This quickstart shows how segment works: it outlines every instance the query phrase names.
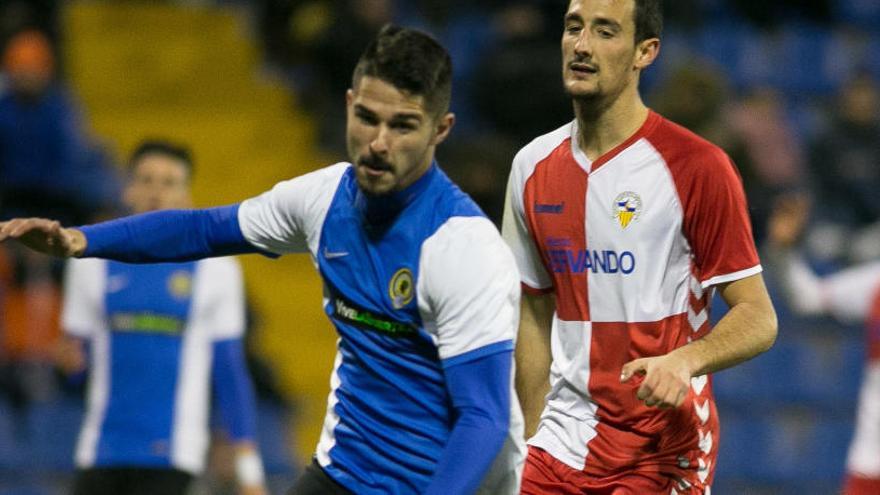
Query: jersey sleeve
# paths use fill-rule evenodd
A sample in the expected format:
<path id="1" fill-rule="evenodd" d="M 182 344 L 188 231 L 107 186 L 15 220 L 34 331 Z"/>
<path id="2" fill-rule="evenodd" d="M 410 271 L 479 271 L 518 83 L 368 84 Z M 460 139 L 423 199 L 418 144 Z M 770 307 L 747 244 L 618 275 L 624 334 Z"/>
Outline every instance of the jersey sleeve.
<path id="1" fill-rule="evenodd" d="M 71 259 L 66 262 L 64 279 L 63 306 L 61 317 L 61 321 L 64 332 L 72 336 L 80 338 L 89 338 L 97 331 L 105 327 L 103 312 L 103 289 L 106 283 L 106 261 L 94 259 Z"/>
<path id="2" fill-rule="evenodd" d="M 820 292 L 821 301 L 826 310 L 837 319 L 847 322 L 863 322 L 868 318 L 872 310 L 872 305 L 880 288 L 880 262 L 873 262 L 854 266 L 821 279 Z"/>
<path id="3" fill-rule="evenodd" d="M 336 189 L 343 174 L 348 167 L 347 163 L 340 163 L 277 184 L 274 188 L 256 197 L 244 201 L 239 209 L 239 223 L 242 233 L 247 241 L 258 248 L 276 254 L 298 253 L 305 252 L 317 245 L 320 228 Z"/>
<path id="4" fill-rule="evenodd" d="M 522 151 L 515 157 L 508 182 L 502 225 L 502 235 L 504 240 L 510 248 L 520 273 L 522 283 L 525 289 L 536 292 L 548 292 L 552 290 L 553 282 L 545 267 L 533 237 L 526 222 L 523 198 L 524 187 L 526 179 L 524 171 L 524 153 Z"/>
<path id="5" fill-rule="evenodd" d="M 741 179 L 732 162 L 722 150 L 713 147 L 693 158 L 688 170 L 690 177 L 682 178 L 687 185 L 687 191 L 679 196 L 683 199 L 684 219 L 683 231 L 691 246 L 699 272 L 700 282 L 704 288 L 741 279 L 762 272 L 754 241 Z"/>
<path id="6" fill-rule="evenodd" d="M 496 352 L 506 345 L 512 349 L 519 318 L 519 277 L 513 257 L 492 223 L 484 217 L 457 217 L 449 220 L 432 236 L 423 243 L 420 259 L 417 291 L 420 311 L 426 328 L 436 339 L 440 358 L 447 365 L 455 364 L 455 358 L 467 354 L 472 358 L 479 357 L 479 353 L 470 352 L 479 349 Z"/>
<path id="7" fill-rule="evenodd" d="M 208 259 L 200 262 L 198 277 L 198 290 L 204 291 L 204 296 L 200 298 L 205 302 L 203 308 L 198 317 L 204 319 L 201 323 L 212 336 L 212 340 L 217 341 L 242 338 L 245 330 L 245 308 L 242 270 L 238 262 L 234 257 Z"/>

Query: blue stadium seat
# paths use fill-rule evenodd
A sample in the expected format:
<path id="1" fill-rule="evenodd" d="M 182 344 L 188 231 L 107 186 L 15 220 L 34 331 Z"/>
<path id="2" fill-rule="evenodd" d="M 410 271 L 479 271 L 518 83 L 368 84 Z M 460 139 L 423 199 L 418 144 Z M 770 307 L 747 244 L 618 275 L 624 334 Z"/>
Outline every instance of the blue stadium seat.
<path id="1" fill-rule="evenodd" d="M 719 445 L 719 461 L 716 480 L 720 483 L 749 479 L 756 483 L 783 483 L 792 479 L 836 484 L 843 476 L 845 458 L 852 431 L 852 421 L 836 418 L 826 418 L 818 416 L 808 410 L 795 409 L 770 415 L 726 414 L 721 410 L 722 430 Z"/>
<path id="2" fill-rule="evenodd" d="M 835 16 L 839 19 L 843 21 L 877 31 L 880 27 L 880 3 L 875 0 L 838 0 L 832 3 L 835 9 Z"/>

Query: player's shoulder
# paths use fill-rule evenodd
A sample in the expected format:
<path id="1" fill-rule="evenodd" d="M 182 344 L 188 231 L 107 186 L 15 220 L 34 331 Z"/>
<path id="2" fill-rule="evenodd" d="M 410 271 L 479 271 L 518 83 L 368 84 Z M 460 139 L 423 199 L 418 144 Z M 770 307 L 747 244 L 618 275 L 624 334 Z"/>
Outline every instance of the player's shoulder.
<path id="1" fill-rule="evenodd" d="M 647 138 L 654 148 L 659 152 L 670 168 L 688 168 L 696 166 L 704 168 L 729 167 L 730 160 L 725 151 L 718 146 L 681 125 L 656 114 L 657 124 Z"/>
<path id="2" fill-rule="evenodd" d="M 321 186 L 335 186 L 349 170 L 351 168 L 351 164 L 347 162 L 340 162 L 317 169 L 304 174 L 281 181 L 275 187 L 282 191 L 289 189 L 304 188 L 308 190 L 320 190 Z"/>
<path id="3" fill-rule="evenodd" d="M 486 216 L 455 216 L 447 219 L 423 244 L 423 249 L 435 252 L 446 252 L 456 257 L 464 256 L 485 259 L 495 259 L 500 256 L 504 259 L 511 257 L 508 246 L 503 240 L 496 226 Z"/>
<path id="4" fill-rule="evenodd" d="M 573 120 L 552 131 L 539 136 L 520 149 L 514 158 L 514 168 L 526 169 L 532 168 L 538 163 L 550 155 L 564 143 L 570 139 L 572 132 Z"/>

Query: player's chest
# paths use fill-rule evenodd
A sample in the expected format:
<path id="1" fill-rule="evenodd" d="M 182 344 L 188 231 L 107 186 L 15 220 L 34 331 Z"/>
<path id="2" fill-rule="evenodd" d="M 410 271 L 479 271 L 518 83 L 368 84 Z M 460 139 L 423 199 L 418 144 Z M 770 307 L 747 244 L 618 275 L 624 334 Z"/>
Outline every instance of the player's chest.
<path id="1" fill-rule="evenodd" d="M 418 322 L 417 280 L 419 273 L 419 260 L 421 239 L 409 229 L 397 228 L 375 229 L 364 224 L 358 215 L 336 215 L 328 218 L 324 225 L 317 253 L 318 266 L 332 301 L 340 305 L 339 312 L 346 313 L 363 312 L 376 315 L 383 315 L 393 320 L 407 322 Z"/>
<path id="2" fill-rule="evenodd" d="M 136 265 L 111 262 L 107 266 L 104 301 L 105 310 L 110 328 L 115 332 L 178 335 L 184 331 L 191 311 L 196 267 L 195 263 Z"/>

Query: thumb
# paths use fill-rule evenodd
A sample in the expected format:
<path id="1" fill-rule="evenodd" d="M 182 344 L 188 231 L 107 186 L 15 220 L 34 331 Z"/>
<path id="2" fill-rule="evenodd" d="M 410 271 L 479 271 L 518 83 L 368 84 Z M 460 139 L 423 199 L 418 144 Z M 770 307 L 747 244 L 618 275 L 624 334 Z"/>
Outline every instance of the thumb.
<path id="1" fill-rule="evenodd" d="M 621 384 L 631 379 L 633 375 L 638 374 L 645 374 L 644 358 L 640 358 L 629 362 L 624 365 L 621 372 L 620 379 Z"/>

